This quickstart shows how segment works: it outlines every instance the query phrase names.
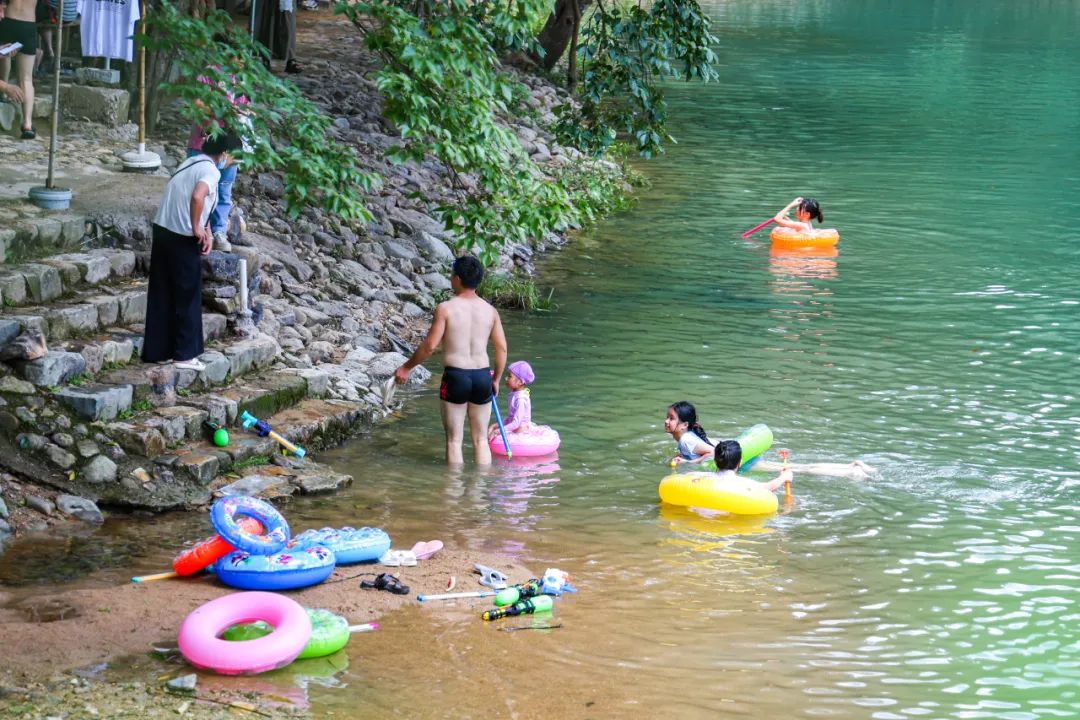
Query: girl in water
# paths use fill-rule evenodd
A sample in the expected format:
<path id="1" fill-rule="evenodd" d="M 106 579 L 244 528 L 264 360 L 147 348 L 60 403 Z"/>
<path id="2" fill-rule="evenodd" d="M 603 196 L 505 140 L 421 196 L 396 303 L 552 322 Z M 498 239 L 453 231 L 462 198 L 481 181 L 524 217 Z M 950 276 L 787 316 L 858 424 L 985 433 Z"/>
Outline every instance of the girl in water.
<path id="1" fill-rule="evenodd" d="M 536 428 L 531 419 L 531 402 L 530 391 L 526 386 L 535 380 L 535 373 L 527 361 L 516 361 L 509 366 L 506 384 L 511 391 L 508 403 L 508 411 L 504 426 L 505 433 L 527 432 Z M 488 436 L 491 440 L 499 433 L 498 424 L 491 424 L 489 428 Z"/>
<path id="2" fill-rule="evenodd" d="M 723 440 L 716 443 L 713 456 L 717 469 L 717 473 L 721 475 L 729 474 L 734 475 L 742 463 L 742 449 L 739 443 L 733 440 Z M 777 477 L 763 484 L 771 491 L 775 491 L 793 480 L 793 471 L 788 467 L 782 469 Z M 760 466 L 760 462 L 755 465 L 755 470 Z"/>
<path id="3" fill-rule="evenodd" d="M 673 467 L 682 462 L 699 463 L 713 456 L 713 447 L 708 441 L 707 434 L 698 421 L 695 407 L 687 401 L 681 401 L 669 406 L 664 423 L 664 428 L 667 433 L 671 434 L 678 444 L 678 454 L 672 458 L 671 463 Z"/>
<path id="4" fill-rule="evenodd" d="M 819 204 L 815 199 L 798 197 L 777 213 L 774 219 L 777 225 L 789 228 L 797 232 L 803 232 L 813 236 L 815 231 L 811 220 L 816 219 L 819 223 L 823 222 L 823 215 Z M 795 220 L 790 219 L 786 214 L 794 208 Z"/>

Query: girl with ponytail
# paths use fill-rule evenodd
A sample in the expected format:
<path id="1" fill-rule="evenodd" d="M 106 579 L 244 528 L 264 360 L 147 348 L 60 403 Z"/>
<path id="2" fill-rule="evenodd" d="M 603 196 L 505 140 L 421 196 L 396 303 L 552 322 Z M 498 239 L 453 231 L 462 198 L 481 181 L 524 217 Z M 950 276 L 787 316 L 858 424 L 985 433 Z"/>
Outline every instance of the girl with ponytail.
<path id="1" fill-rule="evenodd" d="M 798 197 L 791 202 L 773 218 L 778 225 L 800 232 L 813 233 L 814 230 L 812 220 L 816 219 L 819 223 L 823 222 L 823 215 L 819 203 L 815 199 Z M 794 208 L 795 220 L 790 219 L 786 214 Z"/>
<path id="2" fill-rule="evenodd" d="M 686 401 L 681 401 L 669 406 L 664 423 L 664 428 L 667 433 L 671 434 L 678 444 L 678 453 L 672 460 L 673 466 L 681 462 L 699 463 L 713 456 L 713 448 L 709 441 L 706 433 L 697 420 L 696 410 L 692 404 Z"/>

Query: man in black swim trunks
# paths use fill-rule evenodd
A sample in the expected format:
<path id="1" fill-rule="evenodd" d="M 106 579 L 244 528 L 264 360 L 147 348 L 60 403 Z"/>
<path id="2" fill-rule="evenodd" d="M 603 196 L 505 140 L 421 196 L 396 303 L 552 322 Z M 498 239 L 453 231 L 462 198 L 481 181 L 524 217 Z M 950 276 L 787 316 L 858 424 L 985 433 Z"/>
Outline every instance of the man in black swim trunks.
<path id="1" fill-rule="evenodd" d="M 0 0 L 0 46 L 12 42 L 20 42 L 22 46 L 15 57 L 17 83 L 21 90 L 23 110 L 22 139 L 31 139 L 37 136 L 32 124 L 34 101 L 33 72 L 38 44 L 38 33 L 35 18 L 36 0 Z M 0 80 L 7 82 L 11 66 L 11 56 L 5 56 L 0 59 Z"/>
<path id="2" fill-rule="evenodd" d="M 468 415 L 476 463 L 480 465 L 490 464 L 491 456 L 487 438 L 487 427 L 490 417 L 492 396 L 497 395 L 507 356 L 506 340 L 497 310 L 477 295 L 475 290 L 483 278 L 484 267 L 474 256 L 463 256 L 454 262 L 450 280 L 456 297 L 437 306 L 428 336 L 410 358 L 395 371 L 395 380 L 403 385 L 414 368 L 425 360 L 442 344 L 444 372 L 440 389 L 443 425 L 446 432 L 446 454 L 449 465 L 463 464 L 463 442 L 464 420 Z M 487 349 L 489 341 L 495 345 L 495 370 L 491 371 Z"/>

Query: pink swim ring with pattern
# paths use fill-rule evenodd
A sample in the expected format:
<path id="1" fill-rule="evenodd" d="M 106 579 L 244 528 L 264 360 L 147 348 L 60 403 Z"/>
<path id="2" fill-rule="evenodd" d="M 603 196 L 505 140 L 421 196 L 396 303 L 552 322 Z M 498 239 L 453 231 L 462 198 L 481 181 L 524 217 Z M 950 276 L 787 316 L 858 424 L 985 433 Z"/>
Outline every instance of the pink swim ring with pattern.
<path id="1" fill-rule="evenodd" d="M 518 432 L 507 433 L 510 449 L 513 457 L 538 457 L 552 454 L 559 448 L 561 440 L 558 432 L 546 425 L 535 425 L 528 429 Z M 507 452 L 500 433 L 496 432 L 490 441 L 490 448 L 492 453 L 497 455 L 506 456 Z"/>

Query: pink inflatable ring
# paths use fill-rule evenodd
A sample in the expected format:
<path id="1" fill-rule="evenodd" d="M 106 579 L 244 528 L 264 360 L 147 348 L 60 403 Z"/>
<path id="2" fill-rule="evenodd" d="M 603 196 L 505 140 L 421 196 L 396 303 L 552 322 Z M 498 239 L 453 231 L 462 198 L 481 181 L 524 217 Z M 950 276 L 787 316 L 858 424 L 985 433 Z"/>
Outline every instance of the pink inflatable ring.
<path id="1" fill-rule="evenodd" d="M 525 431 L 509 433 L 507 435 L 513 457 L 538 457 L 552 454 L 559 448 L 561 440 L 558 432 L 548 426 L 539 425 Z M 507 453 L 500 433 L 496 433 L 490 442 L 491 453 L 506 457 Z"/>
<path id="2" fill-rule="evenodd" d="M 179 649 L 184 658 L 192 665 L 201 669 L 208 669 L 223 675 L 257 674 L 286 666 L 300 654 L 310 639 L 312 628 L 307 612 L 297 602 L 284 596 L 268 592 L 242 592 L 225 596 L 206 603 L 189 614 L 182 623 L 178 636 Z M 274 628 L 273 632 L 261 638 L 240 642 L 221 639 L 222 633 L 231 626 L 262 620 Z"/>

